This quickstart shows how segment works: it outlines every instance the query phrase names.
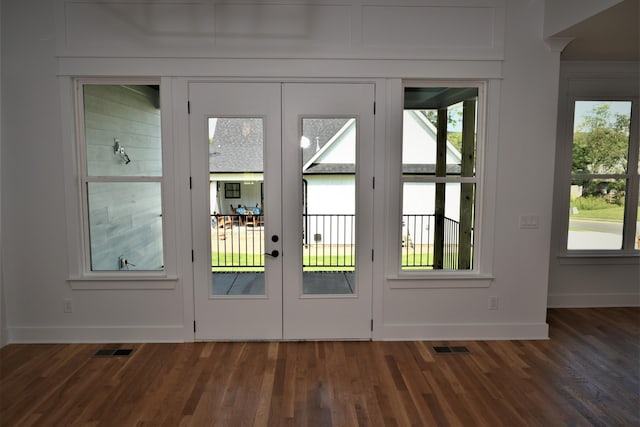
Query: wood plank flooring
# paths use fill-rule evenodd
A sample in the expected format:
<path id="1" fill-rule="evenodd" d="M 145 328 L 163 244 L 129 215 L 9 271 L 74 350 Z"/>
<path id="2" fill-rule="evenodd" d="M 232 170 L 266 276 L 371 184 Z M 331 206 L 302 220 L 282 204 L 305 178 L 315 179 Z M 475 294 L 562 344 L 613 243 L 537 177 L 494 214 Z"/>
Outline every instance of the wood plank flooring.
<path id="1" fill-rule="evenodd" d="M 640 426 L 640 308 L 609 308 L 605 309 L 549 309 L 550 341 L 404 342 L 330 342 L 212 343 L 101 345 L 10 345 L 0 350 L 0 426 L 402 426 Z M 93 357 L 98 349 L 107 347 L 134 348 L 130 357 Z M 436 354 L 432 347 L 438 345 L 465 345 L 471 354 Z"/>

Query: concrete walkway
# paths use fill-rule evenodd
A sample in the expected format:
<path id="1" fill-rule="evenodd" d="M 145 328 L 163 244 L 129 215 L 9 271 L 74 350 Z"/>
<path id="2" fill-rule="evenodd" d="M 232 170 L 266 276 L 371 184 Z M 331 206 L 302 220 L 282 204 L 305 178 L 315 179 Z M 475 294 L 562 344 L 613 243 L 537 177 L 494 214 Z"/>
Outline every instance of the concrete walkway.
<path id="1" fill-rule="evenodd" d="M 324 294 L 333 295 L 338 295 L 353 294 L 355 289 L 355 272 L 305 272 L 303 275 L 303 293 L 309 295 L 320 295 Z M 265 295 L 264 273 L 238 273 L 234 272 L 232 273 L 212 273 L 212 281 L 213 295 Z"/>

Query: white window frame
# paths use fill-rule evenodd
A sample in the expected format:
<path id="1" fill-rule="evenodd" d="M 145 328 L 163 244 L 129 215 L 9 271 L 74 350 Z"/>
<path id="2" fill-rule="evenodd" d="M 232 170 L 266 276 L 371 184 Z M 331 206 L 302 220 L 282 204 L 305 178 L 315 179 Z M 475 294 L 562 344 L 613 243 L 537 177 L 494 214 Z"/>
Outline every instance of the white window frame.
<path id="1" fill-rule="evenodd" d="M 600 94 L 593 96 L 586 95 L 575 95 L 567 97 L 567 116 L 566 125 L 561 143 L 565 146 L 562 160 L 568 170 L 563 183 L 565 214 L 562 219 L 563 240 L 561 245 L 564 249 L 562 257 L 566 259 L 593 258 L 640 257 L 640 250 L 635 249 L 636 223 L 640 181 L 640 166 L 638 161 L 640 146 L 640 120 L 639 116 L 640 108 L 640 98 L 632 96 L 608 96 Z M 575 103 L 581 101 L 594 101 L 598 102 L 615 101 L 622 101 L 631 102 L 631 113 L 627 168 L 626 174 L 572 174 L 572 159 L 575 113 Z M 627 181 L 622 241 L 622 249 L 568 249 L 569 219 L 570 199 L 569 192 L 570 186 L 574 179 L 619 179 Z"/>
<path id="2" fill-rule="evenodd" d="M 170 208 L 174 205 L 175 195 L 171 183 L 173 179 L 172 157 L 170 140 L 171 130 L 170 122 L 171 100 L 170 82 L 165 79 L 149 77 L 97 78 L 61 78 L 63 133 L 66 141 L 70 141 L 64 148 L 63 153 L 66 165 L 65 182 L 66 193 L 69 260 L 69 274 L 68 281 L 72 289 L 174 289 L 177 281 L 177 267 L 175 225 L 175 216 Z M 136 176 L 118 177 L 89 177 L 87 172 L 84 129 L 84 105 L 82 89 L 84 85 L 159 85 L 161 94 L 160 101 L 162 153 L 162 175 L 157 177 Z M 88 198 L 86 188 L 88 182 L 158 182 L 161 186 L 162 208 L 162 231 L 164 268 L 160 270 L 115 270 L 95 271 L 91 269 L 88 210 Z M 73 127 L 67 126 L 68 122 L 75 123 Z"/>
<path id="3" fill-rule="evenodd" d="M 389 168 L 389 184 L 391 189 L 389 215 L 392 224 L 387 231 L 387 240 L 389 244 L 389 251 L 387 259 L 387 278 L 390 282 L 390 288 L 399 289 L 428 288 L 462 288 L 489 287 L 494 278 L 492 272 L 495 199 L 495 181 L 496 177 L 498 121 L 496 117 L 489 117 L 488 111 L 499 111 L 500 82 L 496 79 L 482 80 L 442 80 L 434 79 L 416 80 L 402 80 L 393 86 L 389 113 L 390 119 L 388 157 L 391 164 Z M 475 182 L 475 203 L 473 253 L 473 264 L 471 270 L 436 270 L 420 271 L 405 270 L 401 269 L 402 209 L 402 193 L 404 180 L 402 174 L 402 144 L 396 141 L 402 141 L 404 101 L 404 91 L 406 87 L 478 87 L 476 156 L 475 177 L 424 178 L 431 182 Z"/>

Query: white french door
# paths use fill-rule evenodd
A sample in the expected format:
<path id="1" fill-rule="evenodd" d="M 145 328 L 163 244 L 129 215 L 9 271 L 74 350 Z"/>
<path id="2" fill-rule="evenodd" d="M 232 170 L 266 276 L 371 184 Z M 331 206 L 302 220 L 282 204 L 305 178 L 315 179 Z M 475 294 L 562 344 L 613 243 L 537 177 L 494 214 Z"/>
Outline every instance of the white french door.
<path id="1" fill-rule="evenodd" d="M 372 246 L 374 86 L 366 83 L 260 83 L 194 82 L 189 85 L 190 119 L 190 143 L 192 170 L 192 217 L 194 260 L 196 340 L 370 339 L 372 266 L 371 251 Z"/>

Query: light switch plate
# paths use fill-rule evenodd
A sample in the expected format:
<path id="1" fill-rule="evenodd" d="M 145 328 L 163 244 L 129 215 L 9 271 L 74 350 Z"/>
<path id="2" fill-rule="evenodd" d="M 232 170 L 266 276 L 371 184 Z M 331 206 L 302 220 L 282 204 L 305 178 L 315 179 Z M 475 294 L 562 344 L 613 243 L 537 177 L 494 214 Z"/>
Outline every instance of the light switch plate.
<path id="1" fill-rule="evenodd" d="M 539 228 L 539 216 L 537 215 L 521 215 L 519 224 L 521 229 L 535 229 Z"/>

